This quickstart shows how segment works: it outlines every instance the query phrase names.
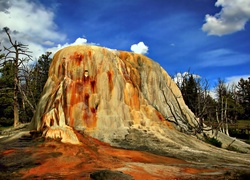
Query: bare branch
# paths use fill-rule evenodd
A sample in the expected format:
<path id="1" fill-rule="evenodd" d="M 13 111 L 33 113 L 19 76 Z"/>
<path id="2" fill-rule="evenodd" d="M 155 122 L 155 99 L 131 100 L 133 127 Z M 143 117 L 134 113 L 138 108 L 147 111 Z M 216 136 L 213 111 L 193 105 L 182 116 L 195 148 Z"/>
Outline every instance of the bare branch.
<path id="1" fill-rule="evenodd" d="M 24 101 L 26 101 L 29 105 L 30 106 L 32 111 L 33 111 L 34 114 L 35 110 L 35 109 L 31 102 L 29 101 L 25 93 L 21 88 L 20 83 L 18 83 L 18 87 L 19 91 L 22 95 L 23 102 Z"/>

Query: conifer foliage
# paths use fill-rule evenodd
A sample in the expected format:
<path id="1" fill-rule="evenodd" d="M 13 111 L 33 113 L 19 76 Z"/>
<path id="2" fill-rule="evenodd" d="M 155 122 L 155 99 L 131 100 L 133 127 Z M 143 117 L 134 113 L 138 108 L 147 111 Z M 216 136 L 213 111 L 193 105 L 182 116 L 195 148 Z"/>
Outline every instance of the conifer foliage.
<path id="1" fill-rule="evenodd" d="M 237 93 L 239 104 L 243 107 L 244 111 L 240 117 L 240 118 L 245 119 L 250 119 L 250 77 L 247 78 L 249 79 L 244 80 L 242 77 L 238 83 L 237 88 Z"/>
<path id="2" fill-rule="evenodd" d="M 176 74 L 174 79 L 176 82 L 182 93 L 184 101 L 196 116 L 197 118 L 209 121 L 209 125 L 213 121 L 218 124 L 218 129 L 225 134 L 229 135 L 229 124 L 236 123 L 237 120 L 250 120 L 250 76 L 246 81 L 242 78 L 238 83 L 238 85 L 225 83 L 225 81 L 219 78 L 215 88 L 215 97 L 211 97 L 209 94 L 208 81 L 206 80 L 202 80 L 200 76 L 187 72 L 182 74 L 180 73 Z"/>

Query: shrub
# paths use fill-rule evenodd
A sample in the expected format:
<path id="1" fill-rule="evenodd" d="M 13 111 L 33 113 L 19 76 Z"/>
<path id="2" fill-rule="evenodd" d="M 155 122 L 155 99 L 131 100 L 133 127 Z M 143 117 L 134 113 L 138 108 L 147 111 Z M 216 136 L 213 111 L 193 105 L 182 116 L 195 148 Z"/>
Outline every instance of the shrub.
<path id="1" fill-rule="evenodd" d="M 223 142 L 221 142 L 215 138 L 213 137 L 211 138 L 205 135 L 205 142 L 206 142 L 217 147 L 220 147 L 221 149 L 222 143 Z"/>

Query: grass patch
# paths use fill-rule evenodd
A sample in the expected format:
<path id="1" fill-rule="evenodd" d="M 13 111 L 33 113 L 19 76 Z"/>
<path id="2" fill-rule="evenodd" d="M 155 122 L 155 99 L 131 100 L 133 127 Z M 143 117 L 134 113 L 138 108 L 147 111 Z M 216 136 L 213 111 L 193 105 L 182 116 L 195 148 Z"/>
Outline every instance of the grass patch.
<path id="1" fill-rule="evenodd" d="M 221 148 L 222 144 L 222 142 L 221 142 L 215 138 L 213 137 L 211 138 L 205 135 L 204 138 L 205 136 L 205 142 L 214 146 Z"/>
<path id="2" fill-rule="evenodd" d="M 237 128 L 235 127 L 240 128 L 245 128 L 249 126 L 250 126 L 250 120 L 237 120 L 236 123 L 230 124 L 229 122 L 229 128 Z"/>
<path id="3" fill-rule="evenodd" d="M 237 124 L 240 125 L 250 125 L 250 120 L 237 120 Z"/>

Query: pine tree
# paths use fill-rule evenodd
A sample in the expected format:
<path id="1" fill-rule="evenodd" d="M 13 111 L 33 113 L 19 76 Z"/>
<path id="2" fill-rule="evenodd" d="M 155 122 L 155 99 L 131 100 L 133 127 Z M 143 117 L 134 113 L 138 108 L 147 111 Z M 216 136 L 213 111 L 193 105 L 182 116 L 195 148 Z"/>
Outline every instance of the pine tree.
<path id="1" fill-rule="evenodd" d="M 237 93 L 239 100 L 240 105 L 243 107 L 244 111 L 244 113 L 239 117 L 243 119 L 248 119 L 249 121 L 250 117 L 250 77 L 246 80 L 245 81 L 242 77 L 238 83 L 237 88 Z"/>
<path id="2" fill-rule="evenodd" d="M 49 57 L 51 54 L 51 52 L 47 52 L 47 53 L 40 56 L 37 62 L 30 72 L 29 77 L 30 96 L 32 97 L 32 102 L 35 104 L 37 104 L 39 100 L 45 84 L 48 78 L 48 74 L 50 65 L 52 59 Z"/>
<path id="3" fill-rule="evenodd" d="M 183 83 L 181 91 L 182 91 L 183 96 L 184 100 L 187 105 L 191 110 L 197 117 L 198 112 L 197 108 L 198 102 L 198 89 L 197 84 L 192 74 L 191 75 L 183 79 Z"/>
<path id="4" fill-rule="evenodd" d="M 11 62 L 7 62 L 2 64 L 2 68 L 0 70 L 0 75 L 1 73 L 0 80 L 0 121 L 0 125 L 5 126 L 9 126 L 13 124 L 13 117 L 14 119 L 13 112 L 13 93 L 14 83 L 13 85 L 14 77 L 13 65 Z"/>

